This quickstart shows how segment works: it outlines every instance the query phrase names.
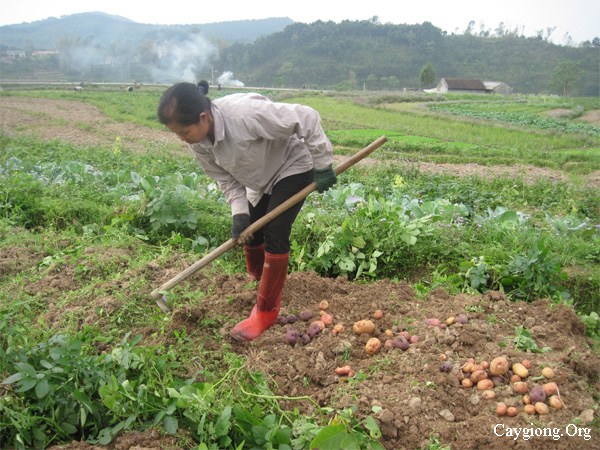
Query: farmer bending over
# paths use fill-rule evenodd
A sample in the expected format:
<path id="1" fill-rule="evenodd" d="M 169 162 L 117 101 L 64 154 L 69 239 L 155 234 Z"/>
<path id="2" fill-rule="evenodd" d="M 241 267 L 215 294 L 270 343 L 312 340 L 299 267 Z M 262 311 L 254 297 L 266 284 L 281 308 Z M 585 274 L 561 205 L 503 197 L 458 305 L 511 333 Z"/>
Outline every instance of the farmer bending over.
<path id="1" fill-rule="evenodd" d="M 256 93 L 242 93 L 229 95 L 212 101 L 207 97 L 209 86 L 203 79 L 196 85 L 192 83 L 178 83 L 166 90 L 159 101 L 157 112 L 159 121 L 188 144 L 197 161 L 208 176 L 216 180 L 231 208 L 232 218 L 231 236 L 239 244 L 243 244 L 250 278 L 259 282 L 257 301 L 249 317 L 236 325 L 231 332 L 232 337 L 241 340 L 253 340 L 275 323 L 280 310 L 281 296 L 287 273 L 292 226 L 302 206 L 301 201 L 271 221 L 253 235 L 239 234 L 249 226 L 314 181 L 319 192 L 324 192 L 336 183 L 337 179 L 332 166 L 333 158 L 332 145 L 322 129 L 319 114 L 312 108 L 297 104 L 276 103 Z"/>

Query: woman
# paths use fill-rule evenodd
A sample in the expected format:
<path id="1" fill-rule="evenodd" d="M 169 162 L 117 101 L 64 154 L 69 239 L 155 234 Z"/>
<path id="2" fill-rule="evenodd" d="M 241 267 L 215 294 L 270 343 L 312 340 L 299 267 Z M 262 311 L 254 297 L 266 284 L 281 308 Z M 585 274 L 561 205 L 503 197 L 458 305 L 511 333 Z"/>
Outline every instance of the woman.
<path id="1" fill-rule="evenodd" d="M 253 340 L 275 323 L 280 310 L 281 296 L 287 273 L 291 231 L 293 223 L 302 206 L 302 201 L 278 216 L 253 235 L 240 234 L 243 230 L 314 181 L 320 193 L 335 185 L 337 178 L 332 166 L 333 158 L 332 145 L 322 129 L 319 114 L 312 108 L 296 104 L 276 103 L 256 93 L 233 94 L 211 101 L 207 96 L 209 84 L 203 80 L 197 84 L 179 83 L 172 86 L 162 95 L 157 110 L 158 120 L 190 145 L 191 151 L 207 175 L 217 182 L 231 208 L 232 220 L 231 237 L 244 247 L 248 271 L 251 279 L 259 281 L 257 301 L 248 319 L 236 324 L 230 335 L 239 340 Z"/>

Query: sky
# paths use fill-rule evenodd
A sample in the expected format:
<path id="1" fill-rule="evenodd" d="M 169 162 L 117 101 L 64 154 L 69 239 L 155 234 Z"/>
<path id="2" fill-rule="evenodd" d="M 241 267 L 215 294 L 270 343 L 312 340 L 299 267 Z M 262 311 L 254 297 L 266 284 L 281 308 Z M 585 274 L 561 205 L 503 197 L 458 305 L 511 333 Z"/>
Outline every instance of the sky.
<path id="1" fill-rule="evenodd" d="M 288 17 L 296 22 L 311 23 L 318 20 L 340 22 L 344 20 L 368 20 L 377 15 L 381 23 L 406 24 L 420 24 L 427 21 L 446 32 L 462 34 L 472 20 L 475 24 L 472 31 L 476 34 L 483 28 L 492 32 L 502 23 L 510 31 L 518 29 L 520 35 L 535 36 L 540 29 L 545 37 L 548 29 L 555 28 L 549 38 L 556 44 L 567 44 L 566 32 L 574 44 L 600 36 L 600 0 L 504 0 L 500 1 L 464 0 L 453 2 L 446 0 L 425 0 L 420 2 L 401 0 L 373 0 L 362 2 L 331 0 L 305 0 L 300 2 L 281 0 L 256 1 L 236 0 L 209 3 L 200 1 L 179 0 L 170 7 L 161 2 L 116 0 L 89 1 L 73 0 L 20 0 L 14 3 L 5 1 L 0 9 L 0 26 L 42 20 L 48 18 L 85 12 L 100 11 L 108 14 L 121 16 L 140 23 L 155 24 L 200 24 L 238 20 Z"/>

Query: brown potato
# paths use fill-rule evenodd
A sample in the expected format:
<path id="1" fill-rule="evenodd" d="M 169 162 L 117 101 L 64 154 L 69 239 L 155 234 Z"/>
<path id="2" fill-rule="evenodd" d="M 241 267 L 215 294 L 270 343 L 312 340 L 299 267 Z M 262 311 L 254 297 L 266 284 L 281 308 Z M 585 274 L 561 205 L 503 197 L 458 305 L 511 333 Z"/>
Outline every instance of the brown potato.
<path id="1" fill-rule="evenodd" d="M 346 365 L 342 367 L 338 367 L 335 369 L 335 373 L 339 375 L 349 375 L 352 370 L 350 365 Z"/>
<path id="2" fill-rule="evenodd" d="M 523 403 L 526 405 L 530 405 L 532 403 L 531 398 L 529 395 L 524 395 L 522 399 Z"/>
<path id="3" fill-rule="evenodd" d="M 377 353 L 380 349 L 382 344 L 381 345 L 381 341 L 377 338 L 370 338 L 365 346 L 365 350 L 368 355 L 372 355 Z"/>
<path id="4" fill-rule="evenodd" d="M 491 360 L 489 370 L 492 375 L 499 375 L 499 376 L 503 375 L 508 371 L 509 367 L 507 359 L 503 357 L 498 357 Z"/>
<path id="5" fill-rule="evenodd" d="M 331 315 L 326 313 L 321 316 L 321 320 L 325 325 L 329 325 L 332 324 L 333 320 L 332 316 Z"/>
<path id="6" fill-rule="evenodd" d="M 468 378 L 464 378 L 466 379 L 461 380 L 461 385 L 464 387 L 469 388 L 473 386 L 473 382 Z"/>
<path id="7" fill-rule="evenodd" d="M 488 399 L 489 400 L 494 399 L 496 395 L 494 391 L 490 389 L 486 390 L 484 390 L 481 394 L 484 399 Z M 482 380 L 485 381 L 492 381 L 490 380 Z"/>
<path id="8" fill-rule="evenodd" d="M 344 325 L 340 324 L 336 324 L 333 328 L 336 333 L 343 333 L 345 330 Z"/>
<path id="9" fill-rule="evenodd" d="M 500 403 L 497 405 L 496 412 L 498 416 L 502 416 L 506 415 L 507 411 L 507 405 L 504 403 Z"/>
<path id="10" fill-rule="evenodd" d="M 542 389 L 543 389 L 547 397 L 549 397 L 557 392 L 558 388 L 557 384 L 553 382 L 551 382 L 542 385 Z"/>
<path id="11" fill-rule="evenodd" d="M 512 367 L 513 373 L 519 376 L 523 379 L 523 378 L 527 378 L 529 375 L 528 369 L 522 364 L 520 363 L 514 363 Z"/>
<path id="12" fill-rule="evenodd" d="M 550 406 L 554 408 L 554 409 L 561 410 L 564 405 L 562 401 L 558 396 L 554 395 L 549 398 L 549 400 Z"/>
<path id="13" fill-rule="evenodd" d="M 381 319 L 383 317 L 383 313 L 382 310 L 376 310 L 373 315 L 374 318 L 377 319 Z"/>
<path id="14" fill-rule="evenodd" d="M 528 389 L 527 383 L 525 382 L 516 382 L 518 383 L 514 383 L 512 387 L 514 392 L 517 394 L 524 395 L 527 393 Z"/>
<path id="15" fill-rule="evenodd" d="M 361 320 L 354 323 L 353 328 L 354 332 L 359 335 L 364 333 L 371 334 L 374 332 L 375 328 L 375 324 L 370 320 Z"/>
<path id="16" fill-rule="evenodd" d="M 511 376 L 510 381 L 512 383 L 514 383 L 522 381 L 522 378 L 518 375 L 515 374 Z"/>
<path id="17" fill-rule="evenodd" d="M 518 411 L 516 407 L 512 407 L 512 406 L 507 408 L 507 414 L 509 417 L 513 417 L 517 415 L 518 413 Z"/>
<path id="18" fill-rule="evenodd" d="M 554 372 L 550 367 L 546 367 L 542 370 L 542 374 L 545 378 L 550 379 L 554 378 Z"/>
<path id="19" fill-rule="evenodd" d="M 532 364 L 530 360 L 524 359 L 521 363 L 527 370 L 531 369 Z"/>
<path id="20" fill-rule="evenodd" d="M 535 410 L 535 406 L 531 404 L 527 404 L 526 406 L 525 404 L 524 411 L 529 415 L 534 415 L 536 411 Z"/>
<path id="21" fill-rule="evenodd" d="M 487 373 L 483 370 L 478 370 L 474 372 L 473 372 L 470 378 L 473 383 L 477 383 L 482 380 L 487 379 Z"/>
<path id="22" fill-rule="evenodd" d="M 319 307 L 322 310 L 327 310 L 329 306 L 329 305 L 328 301 L 324 300 L 320 302 Z"/>
<path id="23" fill-rule="evenodd" d="M 537 402 L 534 406 L 536 412 L 540 415 L 545 415 L 549 414 L 549 408 L 546 404 L 541 402 Z"/>

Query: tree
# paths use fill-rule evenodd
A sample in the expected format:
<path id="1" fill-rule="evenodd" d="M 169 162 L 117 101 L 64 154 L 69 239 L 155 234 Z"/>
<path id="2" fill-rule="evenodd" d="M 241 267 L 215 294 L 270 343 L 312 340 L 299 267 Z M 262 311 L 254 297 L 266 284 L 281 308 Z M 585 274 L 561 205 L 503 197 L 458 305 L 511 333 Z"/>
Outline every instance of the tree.
<path id="1" fill-rule="evenodd" d="M 433 87 L 435 85 L 435 81 L 437 76 L 436 71 L 432 63 L 428 62 L 423 68 L 419 77 L 422 87 L 425 88 Z"/>
<path id="2" fill-rule="evenodd" d="M 575 87 L 579 81 L 583 73 L 583 72 L 578 63 L 567 60 L 563 60 L 554 68 L 551 75 L 551 79 L 549 83 L 549 87 L 554 90 L 558 90 L 562 89 L 562 97 L 566 96 L 569 87 Z"/>

